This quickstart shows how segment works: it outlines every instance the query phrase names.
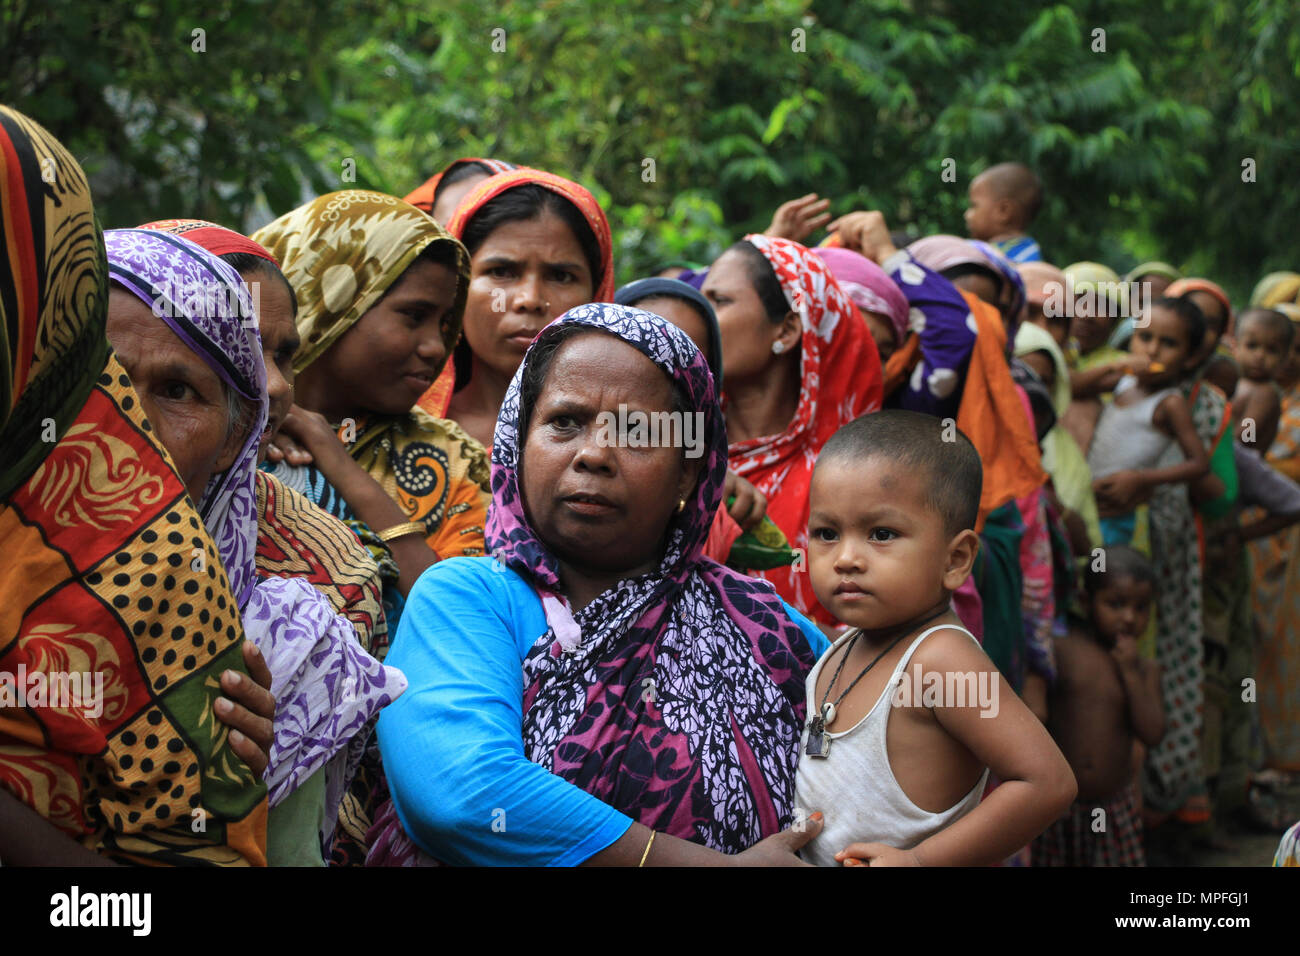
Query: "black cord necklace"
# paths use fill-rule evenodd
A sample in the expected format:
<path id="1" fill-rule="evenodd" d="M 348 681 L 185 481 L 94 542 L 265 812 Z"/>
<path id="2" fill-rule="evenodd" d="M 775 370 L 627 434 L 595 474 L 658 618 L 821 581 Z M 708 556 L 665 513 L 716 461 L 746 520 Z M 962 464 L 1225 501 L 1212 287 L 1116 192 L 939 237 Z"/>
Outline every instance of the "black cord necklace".
<path id="1" fill-rule="evenodd" d="M 919 627 L 949 611 L 949 604 L 945 605 L 919 622 L 909 622 L 902 627 L 899 634 L 869 663 L 865 666 L 848 686 L 838 696 L 832 703 L 828 699 L 857 641 L 862 635 L 861 629 L 851 638 L 823 695 L 818 713 L 811 717 L 808 724 L 809 737 L 805 749 L 805 756 L 824 759 L 828 756 L 832 739 L 827 734 L 826 726 L 834 720 L 837 706 L 871 669 L 905 637 Z"/>

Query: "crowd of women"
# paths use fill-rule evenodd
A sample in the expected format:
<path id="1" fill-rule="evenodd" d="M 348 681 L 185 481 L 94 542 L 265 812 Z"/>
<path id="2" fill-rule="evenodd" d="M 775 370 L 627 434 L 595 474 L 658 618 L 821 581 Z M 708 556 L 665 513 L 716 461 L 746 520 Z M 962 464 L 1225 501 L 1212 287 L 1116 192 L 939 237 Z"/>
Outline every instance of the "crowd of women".
<path id="1" fill-rule="evenodd" d="M 1111 543 L 1116 521 L 1156 567 L 1159 601 L 1143 652 L 1161 665 L 1167 729 L 1157 746 L 1132 756 L 1148 820 L 1172 856 L 1244 814 L 1279 827 L 1289 775 L 1300 772 L 1296 511 L 1249 493 L 1261 458 L 1241 462 L 1237 375 L 1281 393 L 1267 464 L 1272 477 L 1300 478 L 1300 335 L 1259 371 L 1233 304 L 1215 283 L 1151 262 L 1122 279 L 1098 264 L 1015 264 L 992 241 L 892 233 L 876 211 L 840 216 L 819 248 L 802 245 L 816 222 L 802 200 L 708 264 L 666 264 L 663 273 L 616 288 L 609 221 L 587 188 L 557 175 L 494 159 L 460 159 L 403 198 L 353 188 L 314 199 L 248 236 L 213 223 L 173 218 L 102 232 L 79 164 L 31 117 L 0 107 L 3 351 L 0 367 L 0 673 L 27 675 L 25 706 L 0 698 L 0 862 L 303 865 L 797 863 L 793 788 L 808 672 L 839 624 L 816 600 L 805 572 L 811 471 L 822 446 L 845 422 L 890 406 L 947 418 L 975 444 L 984 468 L 977 571 L 954 597 L 957 613 L 1029 708 L 1046 721 L 1056 669 L 1053 645 L 1075 603 L 1077 569 Z M 1137 465 L 1093 474 L 1131 376 L 1167 364 L 1201 450 L 1174 443 L 1162 465 L 1206 459 L 1193 480 L 1144 480 Z M 701 416 L 703 455 L 590 441 L 590 416 L 616 406 Z M 1124 289 L 1192 302 L 1210 331 L 1203 344 L 1166 347 Z M 1264 280 L 1251 303 L 1300 323 L 1300 274 Z M 55 674 L 104 674 L 98 706 L 54 697 Z"/>

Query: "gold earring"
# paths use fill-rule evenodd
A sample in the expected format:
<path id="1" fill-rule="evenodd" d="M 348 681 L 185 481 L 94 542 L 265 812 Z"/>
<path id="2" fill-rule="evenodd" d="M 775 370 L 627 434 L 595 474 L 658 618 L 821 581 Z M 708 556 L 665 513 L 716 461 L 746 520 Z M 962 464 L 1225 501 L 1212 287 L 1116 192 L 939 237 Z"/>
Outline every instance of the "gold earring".
<path id="1" fill-rule="evenodd" d="M 686 505 L 686 500 L 683 496 L 683 498 L 679 499 L 679 503 L 676 510 L 679 515 L 683 512 Z"/>

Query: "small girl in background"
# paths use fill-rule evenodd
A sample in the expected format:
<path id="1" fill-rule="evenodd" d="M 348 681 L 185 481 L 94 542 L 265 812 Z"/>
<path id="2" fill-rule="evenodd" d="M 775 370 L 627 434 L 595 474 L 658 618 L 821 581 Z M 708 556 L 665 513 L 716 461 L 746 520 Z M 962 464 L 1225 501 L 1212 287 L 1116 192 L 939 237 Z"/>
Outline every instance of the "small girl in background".
<path id="1" fill-rule="evenodd" d="M 1205 327 L 1203 314 L 1187 300 L 1163 298 L 1154 303 L 1136 325 L 1130 344 L 1132 371 L 1115 386 L 1113 401 L 1103 409 L 1087 455 L 1093 477 L 1105 546 L 1130 544 L 1135 526 L 1134 509 L 1160 485 L 1195 481 L 1209 470 L 1209 456 L 1196 431 L 1188 402 L 1177 386 L 1203 339 Z M 1185 461 L 1165 468 L 1156 465 L 1175 441 L 1183 451 Z"/>
<path id="2" fill-rule="evenodd" d="M 1137 642 L 1150 617 L 1155 593 L 1155 574 L 1147 559 L 1128 547 L 1106 548 L 1103 559 L 1088 564 L 1084 577 L 1088 621 L 1074 623 L 1067 636 L 1056 641 L 1058 677 L 1051 693 L 1049 731 L 1068 759 L 1078 785 L 1078 797 L 1069 810 L 1032 844 L 1033 866 L 1143 866 L 1144 860 L 1139 797 L 1130 762 L 1135 741 L 1154 747 L 1165 733 L 1158 664 L 1139 658 Z"/>
<path id="3" fill-rule="evenodd" d="M 1265 456 L 1276 437 L 1281 413 L 1281 391 L 1275 379 L 1289 354 L 1294 336 L 1294 326 L 1286 316 L 1270 308 L 1254 307 L 1239 315 L 1234 356 L 1241 372 L 1232 401 L 1239 425 L 1238 440 L 1247 448 Z"/>

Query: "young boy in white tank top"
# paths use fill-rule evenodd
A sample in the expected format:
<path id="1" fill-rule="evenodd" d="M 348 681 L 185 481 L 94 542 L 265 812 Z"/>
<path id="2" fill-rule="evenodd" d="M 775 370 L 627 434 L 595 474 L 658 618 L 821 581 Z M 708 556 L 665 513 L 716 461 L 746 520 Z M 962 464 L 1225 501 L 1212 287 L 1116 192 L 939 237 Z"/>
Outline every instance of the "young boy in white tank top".
<path id="1" fill-rule="evenodd" d="M 980 542 L 975 527 L 983 475 L 977 451 L 950 421 L 907 411 L 885 411 L 861 417 L 841 428 L 822 449 L 811 482 L 808 568 L 818 601 L 851 629 L 835 642 L 810 673 L 807 683 L 807 714 L 796 780 L 796 805 L 805 815 L 821 811 L 825 828 L 800 854 L 818 865 L 990 865 L 1024 847 L 1071 805 L 1077 788 L 1070 767 L 1044 727 L 1016 695 L 951 609 L 951 595 L 970 575 Z M 1003 782 L 981 803 L 981 796 L 990 769 Z"/>

